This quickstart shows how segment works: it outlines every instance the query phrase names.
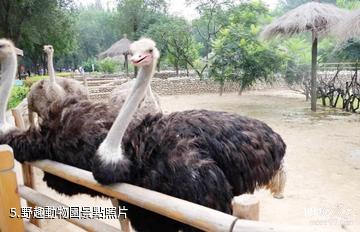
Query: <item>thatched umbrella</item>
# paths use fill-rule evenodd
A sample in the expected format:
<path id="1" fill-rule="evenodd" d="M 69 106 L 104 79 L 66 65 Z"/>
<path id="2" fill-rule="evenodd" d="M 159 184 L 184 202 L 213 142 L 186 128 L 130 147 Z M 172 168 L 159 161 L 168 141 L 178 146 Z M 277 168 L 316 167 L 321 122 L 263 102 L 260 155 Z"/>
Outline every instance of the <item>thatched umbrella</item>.
<path id="1" fill-rule="evenodd" d="M 349 15 L 337 24 L 333 31 L 333 35 L 334 34 L 338 37 L 341 42 L 346 41 L 352 38 L 360 38 L 360 8 L 349 13 Z"/>
<path id="2" fill-rule="evenodd" d="M 317 98 L 316 94 L 317 90 L 316 76 L 317 60 L 317 51 L 318 37 L 327 33 L 331 27 L 337 23 L 346 15 L 346 11 L 338 8 L 334 5 L 330 4 L 319 3 L 319 1 L 315 1 L 306 3 L 296 8 L 291 10 L 277 19 L 272 23 L 264 28 L 261 34 L 262 37 L 266 39 L 280 35 L 287 35 L 292 36 L 292 35 L 308 31 L 312 33 L 312 59 L 311 82 L 311 109 L 316 112 L 316 104 Z"/>
<path id="3" fill-rule="evenodd" d="M 127 40 L 127 36 L 125 33 L 123 38 L 116 42 L 112 45 L 105 51 L 100 53 L 98 56 L 101 59 L 108 57 L 114 58 L 115 57 L 124 56 L 125 59 L 124 66 L 126 70 L 126 74 L 128 75 L 128 56 L 130 51 L 129 50 L 131 42 L 128 38 Z"/>

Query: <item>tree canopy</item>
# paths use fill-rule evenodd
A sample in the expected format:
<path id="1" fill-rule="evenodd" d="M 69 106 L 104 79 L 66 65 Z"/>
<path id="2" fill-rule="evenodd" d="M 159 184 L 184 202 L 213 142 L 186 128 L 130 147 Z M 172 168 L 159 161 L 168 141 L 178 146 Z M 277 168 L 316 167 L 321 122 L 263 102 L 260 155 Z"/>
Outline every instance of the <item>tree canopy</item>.
<path id="1" fill-rule="evenodd" d="M 263 4 L 259 2 L 245 3 L 240 5 L 234 10 L 230 16 L 230 24 L 220 31 L 220 35 L 214 42 L 213 46 L 215 51 L 211 68 L 211 74 L 222 84 L 227 79 L 238 82 L 240 88 L 239 95 L 246 88 L 252 85 L 258 80 L 269 80 L 272 74 L 280 70 L 281 65 L 283 61 L 279 51 L 275 47 L 270 48 L 268 44 L 260 42 L 257 38 L 260 30 L 261 20 L 266 16 L 267 10 Z"/>
<path id="2" fill-rule="evenodd" d="M 97 56 L 100 52 L 104 51 L 126 34 L 130 40 L 136 40 L 143 36 L 151 37 L 156 41 L 161 53 L 161 59 L 157 68 L 192 70 L 199 78 L 213 78 L 221 83 L 227 80 L 232 80 L 238 82 L 242 89 L 253 84 L 257 80 L 270 80 L 276 73 L 281 74 L 291 83 L 300 83 L 308 73 L 307 69 L 310 62 L 309 52 L 311 39 L 309 35 L 302 35 L 292 38 L 280 38 L 272 42 L 264 42 L 258 38 L 259 31 L 275 17 L 308 1 L 309 0 L 280 0 L 274 10 L 267 9 L 261 0 L 238 1 L 234 0 L 186 0 L 186 4 L 195 8 L 198 14 L 197 18 L 191 20 L 169 14 L 169 1 L 164 0 L 117 0 L 115 8 L 103 6 L 102 1 L 98 0 L 89 5 L 82 5 L 76 4 L 75 0 L 0 0 L 0 37 L 6 37 L 12 39 L 16 45 L 24 50 L 25 56 L 21 62 L 34 72 L 41 67 L 45 66 L 45 57 L 42 50 L 43 45 L 52 44 L 55 49 L 55 66 L 59 68 L 74 69 L 82 66 L 90 71 L 93 63 L 97 69 L 102 69 L 112 61 L 99 62 Z M 359 59 L 360 43 L 356 38 L 339 47 L 334 39 L 328 37 L 320 40 L 319 47 L 319 62 L 355 61 Z M 360 2 L 356 0 L 322 0 L 321 2 L 331 3 L 343 8 L 352 9 L 360 6 Z"/>

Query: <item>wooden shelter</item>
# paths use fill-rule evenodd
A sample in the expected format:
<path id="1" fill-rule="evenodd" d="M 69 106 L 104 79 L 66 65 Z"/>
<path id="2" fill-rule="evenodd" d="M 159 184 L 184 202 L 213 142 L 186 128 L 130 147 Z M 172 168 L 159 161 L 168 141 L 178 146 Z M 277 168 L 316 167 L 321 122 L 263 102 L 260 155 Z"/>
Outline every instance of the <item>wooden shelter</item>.
<path id="1" fill-rule="evenodd" d="M 312 32 L 312 58 L 311 81 L 311 110 L 316 112 L 317 92 L 317 82 L 316 78 L 317 64 L 317 48 L 319 35 L 320 36 L 327 34 L 331 28 L 344 18 L 347 14 L 347 11 L 341 9 L 332 4 L 328 4 L 320 3 L 319 0 L 306 3 L 296 8 L 289 11 L 264 28 L 261 34 L 261 38 L 267 39 L 281 35 L 293 36 L 294 34 L 298 34 L 304 32 Z"/>
<path id="2" fill-rule="evenodd" d="M 350 39 L 355 38 L 360 38 L 360 9 L 356 9 L 356 10 L 350 12 L 348 16 L 346 17 L 336 25 L 332 31 L 335 36 L 342 42 L 344 42 Z"/>
<path id="3" fill-rule="evenodd" d="M 126 71 L 127 76 L 128 74 L 128 57 L 130 53 L 129 49 L 132 41 L 131 41 L 128 39 L 126 34 L 124 34 L 124 37 L 112 45 L 105 51 L 98 54 L 98 57 L 101 59 L 108 57 L 114 58 L 122 56 L 124 56 L 124 67 Z"/>

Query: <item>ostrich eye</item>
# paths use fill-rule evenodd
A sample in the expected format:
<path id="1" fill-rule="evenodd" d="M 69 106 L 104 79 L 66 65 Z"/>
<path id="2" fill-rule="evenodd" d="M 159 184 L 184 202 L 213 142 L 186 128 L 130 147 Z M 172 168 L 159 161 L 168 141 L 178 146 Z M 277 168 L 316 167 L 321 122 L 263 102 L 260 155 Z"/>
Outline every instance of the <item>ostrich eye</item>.
<path id="1" fill-rule="evenodd" d="M 2 44 L 1 45 L 0 43 L 0 48 L 2 48 L 6 46 Z"/>
<path id="2" fill-rule="evenodd" d="M 149 49 L 148 52 L 151 53 L 153 52 L 153 49 Z"/>

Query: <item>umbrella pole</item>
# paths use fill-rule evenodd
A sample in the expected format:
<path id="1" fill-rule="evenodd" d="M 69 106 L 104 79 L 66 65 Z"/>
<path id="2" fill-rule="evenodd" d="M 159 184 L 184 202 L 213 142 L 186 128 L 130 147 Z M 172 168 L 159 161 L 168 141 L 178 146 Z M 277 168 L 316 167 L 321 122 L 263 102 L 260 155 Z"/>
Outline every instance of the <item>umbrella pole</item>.
<path id="1" fill-rule="evenodd" d="M 126 53 L 124 54 L 125 58 L 125 62 L 124 65 L 125 63 L 126 74 L 126 78 L 129 79 L 128 72 L 128 54 Z"/>
<path id="2" fill-rule="evenodd" d="M 316 78 L 317 72 L 317 50 L 318 40 L 317 35 L 315 31 L 312 31 L 312 58 L 311 77 L 311 110 L 315 112 L 316 112 L 317 93 L 317 82 Z"/>

